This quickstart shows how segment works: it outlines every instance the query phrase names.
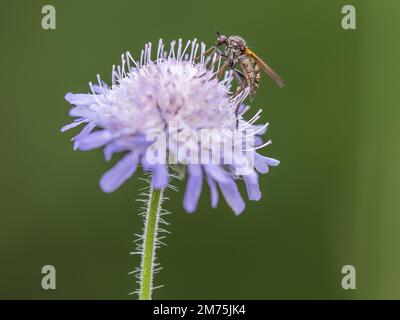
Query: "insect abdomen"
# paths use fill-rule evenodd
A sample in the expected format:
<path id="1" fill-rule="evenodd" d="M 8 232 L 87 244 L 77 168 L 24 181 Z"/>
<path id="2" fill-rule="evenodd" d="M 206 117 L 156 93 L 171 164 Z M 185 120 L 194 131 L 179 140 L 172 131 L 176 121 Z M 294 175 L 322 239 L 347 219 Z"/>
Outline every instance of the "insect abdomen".
<path id="1" fill-rule="evenodd" d="M 256 76 L 255 79 L 255 85 L 257 89 L 259 86 L 261 74 L 261 71 L 257 63 L 254 60 L 254 68 Z"/>
<path id="2" fill-rule="evenodd" d="M 261 71 L 260 73 L 260 69 L 255 60 L 247 55 L 242 55 L 241 59 L 240 60 L 241 67 L 248 86 L 250 90 L 250 97 L 252 98 L 254 97 L 259 86 Z"/>

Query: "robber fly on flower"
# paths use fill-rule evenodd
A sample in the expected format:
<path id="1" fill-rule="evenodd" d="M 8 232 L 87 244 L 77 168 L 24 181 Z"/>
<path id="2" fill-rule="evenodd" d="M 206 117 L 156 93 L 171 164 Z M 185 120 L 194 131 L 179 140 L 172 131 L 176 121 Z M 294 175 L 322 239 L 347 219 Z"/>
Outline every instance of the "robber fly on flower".
<path id="1" fill-rule="evenodd" d="M 284 82 L 274 70 L 270 67 L 259 57 L 252 50 L 248 48 L 245 41 L 242 37 L 235 35 L 228 37 L 217 32 L 217 40 L 215 45 L 205 52 L 208 53 L 211 51 L 216 52 L 225 59 L 225 62 L 220 69 L 218 73 L 218 78 L 221 78 L 226 68 L 231 68 L 235 77 L 238 82 L 238 88 L 236 94 L 249 87 L 250 99 L 253 99 L 259 86 L 261 73 L 261 68 L 270 78 L 276 82 L 279 87 L 283 87 L 285 86 Z M 218 48 L 223 45 L 225 46 L 224 52 Z"/>

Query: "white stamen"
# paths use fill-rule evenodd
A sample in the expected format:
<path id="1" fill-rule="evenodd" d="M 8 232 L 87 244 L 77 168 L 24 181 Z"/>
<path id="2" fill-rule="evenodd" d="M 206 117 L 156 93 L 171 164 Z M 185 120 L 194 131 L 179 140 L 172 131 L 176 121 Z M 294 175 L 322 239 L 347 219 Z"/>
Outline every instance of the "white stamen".
<path id="1" fill-rule="evenodd" d="M 186 52 L 188 48 L 191 43 L 190 39 L 188 42 L 187 40 L 187 43 L 181 55 L 181 57 L 180 62 L 184 57 L 186 61 L 187 60 L 186 57 Z"/>
<path id="2" fill-rule="evenodd" d="M 175 59 L 175 48 L 176 42 L 175 40 L 171 42 L 170 45 L 170 50 L 168 58 L 172 58 Z"/>
<path id="3" fill-rule="evenodd" d="M 255 151 L 259 149 L 263 148 L 271 144 L 273 142 L 270 140 L 265 143 L 257 147 L 248 149 L 244 149 L 243 151 Z"/>
<path id="4" fill-rule="evenodd" d="M 265 124 L 261 127 L 255 131 L 245 135 L 246 137 L 249 136 L 253 136 L 262 131 L 266 128 L 268 127 L 269 123 L 267 123 Z"/>

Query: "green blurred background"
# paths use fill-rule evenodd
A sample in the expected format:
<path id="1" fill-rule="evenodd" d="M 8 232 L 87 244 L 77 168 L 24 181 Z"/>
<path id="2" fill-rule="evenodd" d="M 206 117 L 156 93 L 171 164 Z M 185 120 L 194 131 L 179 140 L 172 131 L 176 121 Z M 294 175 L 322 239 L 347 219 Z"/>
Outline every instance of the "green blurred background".
<path id="1" fill-rule="evenodd" d="M 168 217 L 171 234 L 158 254 L 164 270 L 156 276 L 156 284 L 166 284 L 153 295 L 157 299 L 231 299 L 310 298 L 315 299 L 400 298 L 400 198 L 398 194 L 400 173 L 398 140 L 399 134 L 399 57 L 400 1 L 284 0 L 244 1 L 240 0 L 200 1 L 76 1 L 21 1 L 1 0 L 0 5 L 1 166 L 0 237 L 0 298 L 49 299 L 132 299 L 127 295 L 137 287 L 128 272 L 140 263 L 138 257 L 128 255 L 134 248 L 132 241 L 143 226 L 135 199 L 143 184 L 138 175 L 113 194 L 102 193 L 98 186 L 99 177 L 112 165 L 103 160 L 101 151 L 73 153 L 70 141 L 73 133 L 61 134 L 59 128 L 70 121 L 67 115 L 69 105 L 63 100 L 66 92 L 88 92 L 88 84 L 99 72 L 106 81 L 110 80 L 111 65 L 120 63 L 120 54 L 128 50 L 136 55 L 147 41 L 197 38 L 210 45 L 215 39 L 215 28 L 227 34 L 240 34 L 289 84 L 282 90 L 265 77 L 252 107 L 264 107 L 263 119 L 270 122 L 269 136 L 274 142 L 266 153 L 281 160 L 280 166 L 261 178 L 263 201 L 249 203 L 244 213 L 236 218 L 222 200 L 216 210 L 210 208 L 208 189 L 203 190 L 200 206 L 195 214 L 187 215 L 182 208 L 183 183 L 178 184 L 180 193 L 168 192 L 171 199 L 165 206 L 174 213 Z M 45 292 L 41 287 L 41 267 L 46 264 L 55 265 L 57 272 L 57 290 Z M 57 11 L 57 30 L 47 32 L 41 28 L 41 7 L 46 4 L 53 4 Z M 351 3 L 357 9 L 357 30 L 341 29 L 341 6 Z M 341 289 L 341 268 L 349 263 L 357 269 L 357 290 Z"/>

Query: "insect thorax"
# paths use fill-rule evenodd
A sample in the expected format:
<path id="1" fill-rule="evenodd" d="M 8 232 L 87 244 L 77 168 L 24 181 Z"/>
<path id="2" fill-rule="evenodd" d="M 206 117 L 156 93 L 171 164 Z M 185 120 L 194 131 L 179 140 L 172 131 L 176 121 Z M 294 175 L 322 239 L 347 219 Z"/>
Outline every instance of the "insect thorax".
<path id="1" fill-rule="evenodd" d="M 233 35 L 235 36 L 230 36 L 227 40 L 226 44 L 225 53 L 228 59 L 231 63 L 235 64 L 237 63 L 239 58 L 242 54 L 246 47 L 246 43 L 243 38 L 239 36 Z"/>
<path id="2" fill-rule="evenodd" d="M 227 46 L 232 48 L 236 48 L 242 50 L 244 50 L 246 47 L 247 46 L 245 41 L 242 37 L 235 35 L 231 36 L 227 39 Z"/>

